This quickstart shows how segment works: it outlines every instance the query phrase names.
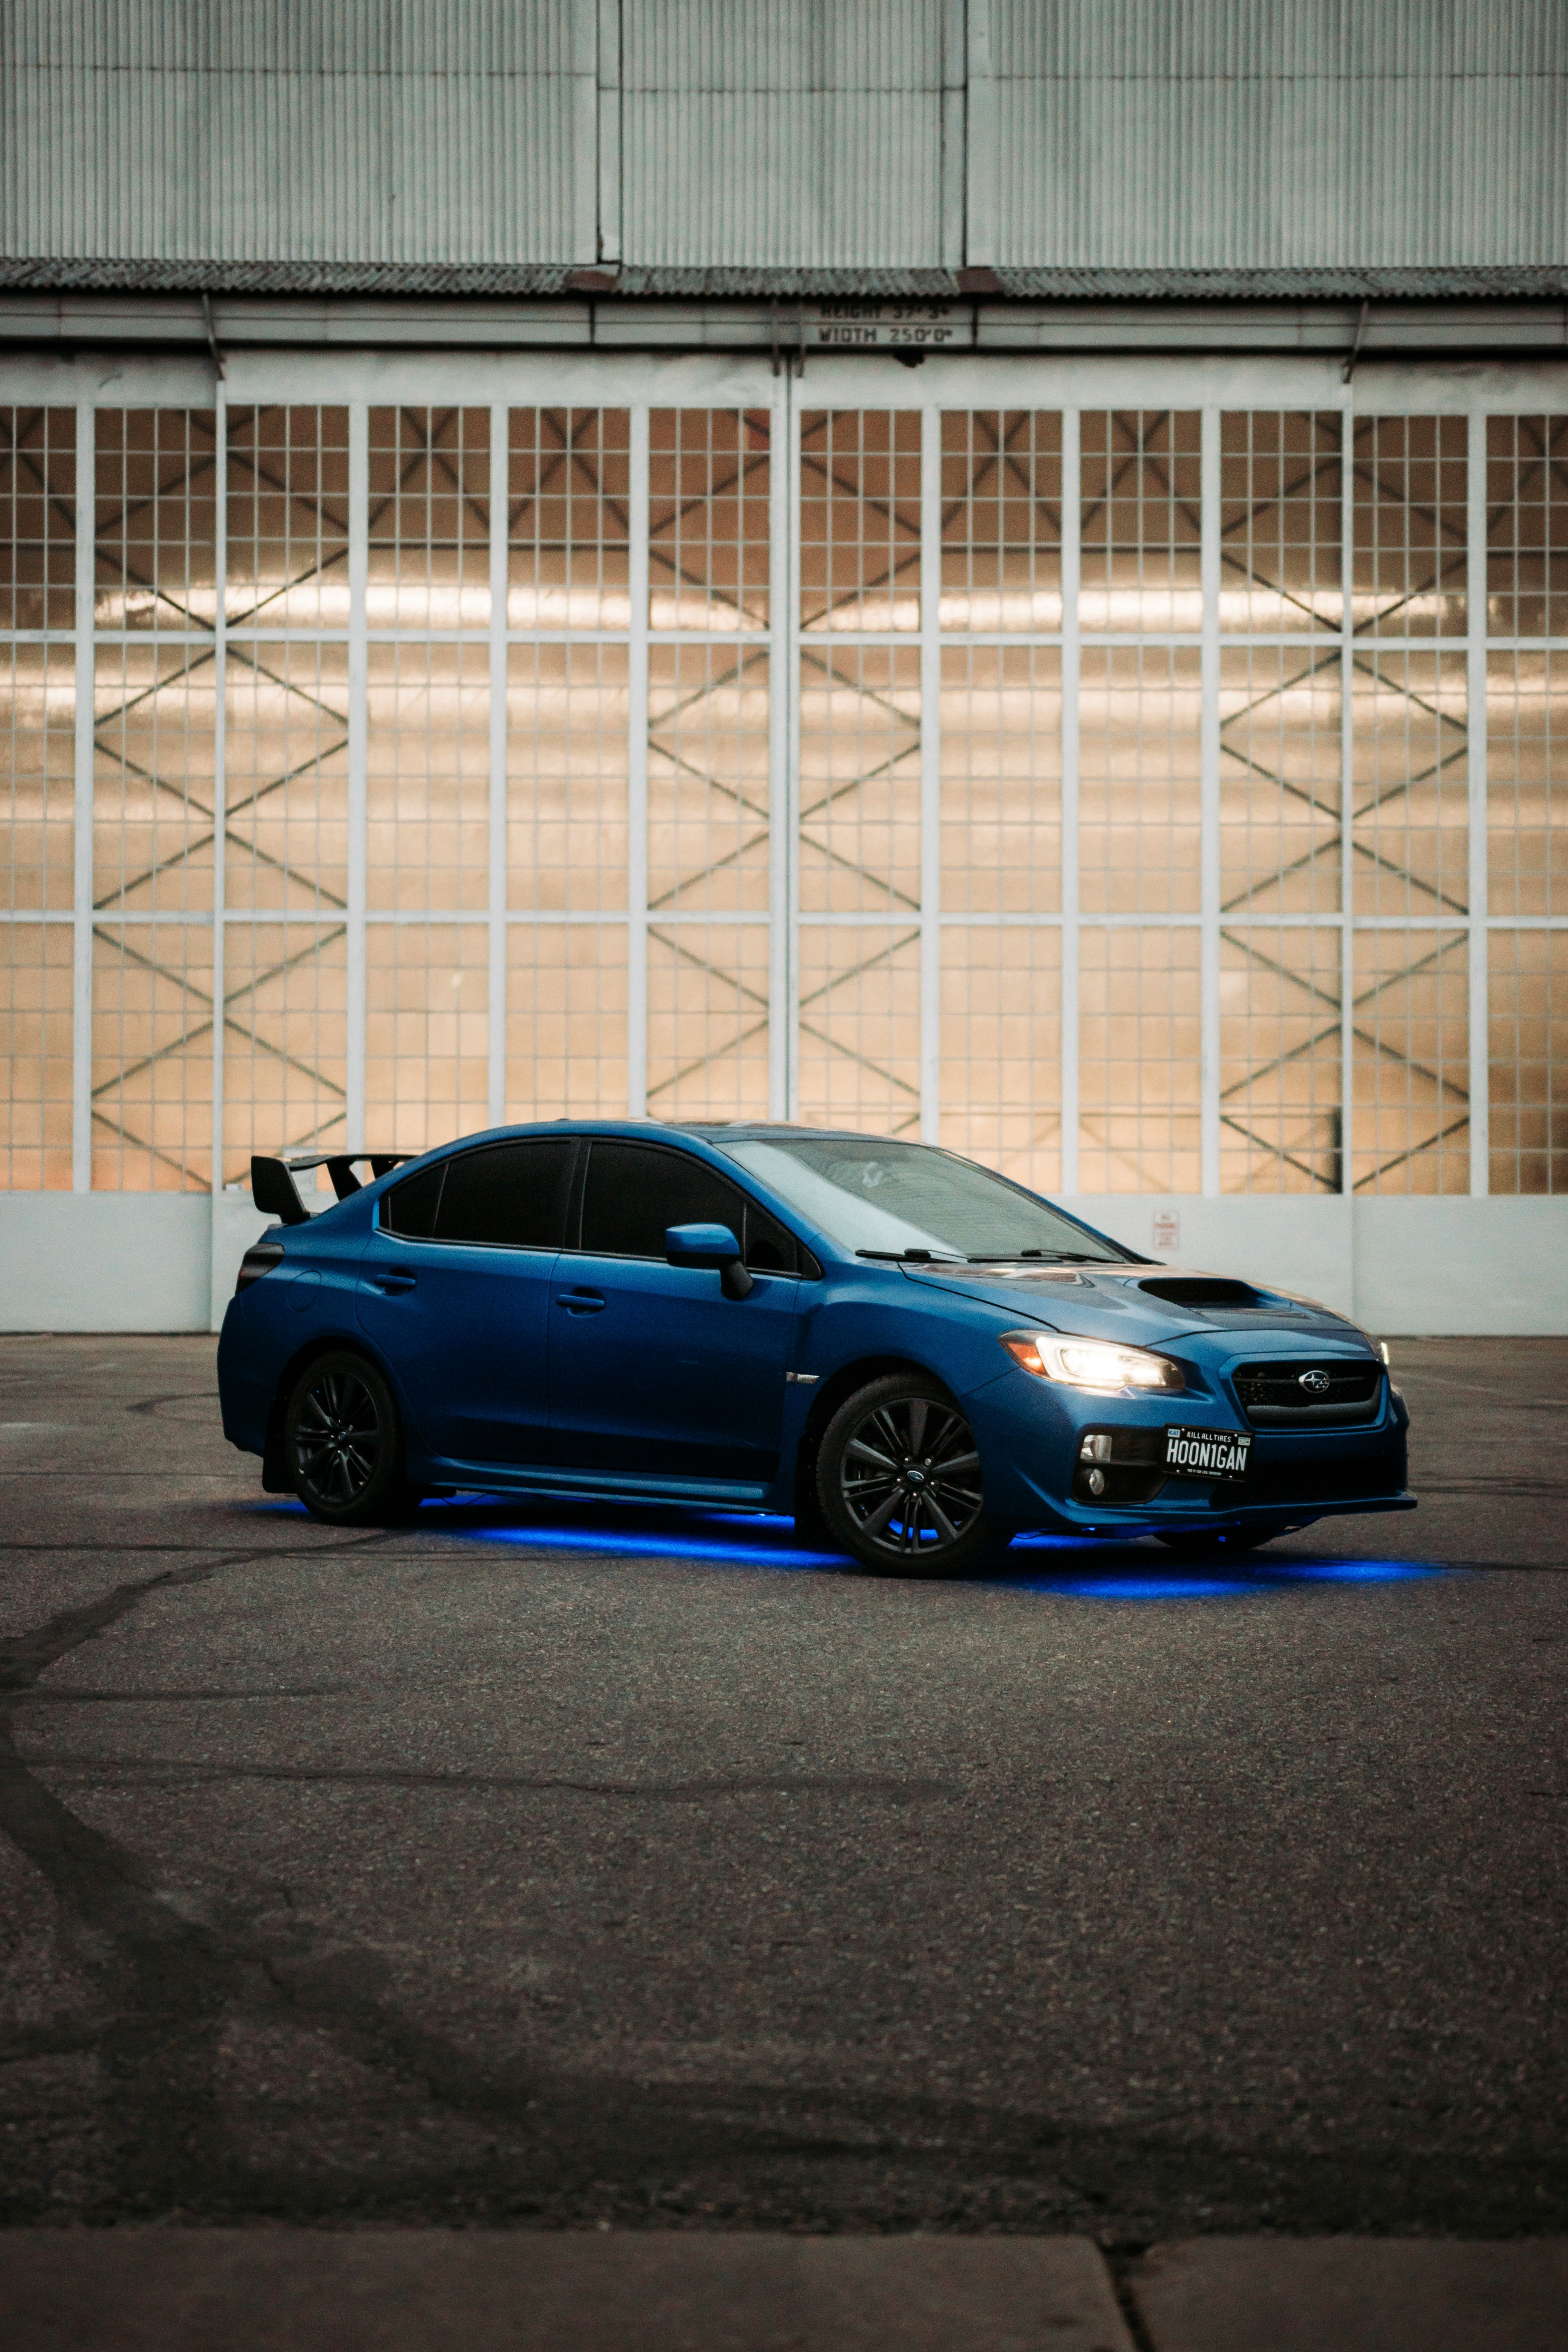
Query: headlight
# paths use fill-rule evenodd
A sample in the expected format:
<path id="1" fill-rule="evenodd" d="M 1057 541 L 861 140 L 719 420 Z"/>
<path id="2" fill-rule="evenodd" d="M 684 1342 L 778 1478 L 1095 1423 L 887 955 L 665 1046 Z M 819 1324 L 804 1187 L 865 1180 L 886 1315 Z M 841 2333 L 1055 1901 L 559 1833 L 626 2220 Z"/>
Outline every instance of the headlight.
<path id="1" fill-rule="evenodd" d="M 1100 1391 L 1139 1390 L 1180 1391 L 1185 1386 L 1180 1369 L 1167 1359 L 1144 1349 L 1081 1339 L 1068 1339 L 1030 1330 L 1003 1334 L 1002 1344 L 1024 1370 L 1037 1377 L 1081 1388 Z"/>

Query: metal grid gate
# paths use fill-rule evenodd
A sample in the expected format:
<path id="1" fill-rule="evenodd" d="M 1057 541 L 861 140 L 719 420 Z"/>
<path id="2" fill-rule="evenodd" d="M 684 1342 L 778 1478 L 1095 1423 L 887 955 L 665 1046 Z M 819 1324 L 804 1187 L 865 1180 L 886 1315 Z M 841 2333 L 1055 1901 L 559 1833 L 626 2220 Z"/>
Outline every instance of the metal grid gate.
<path id="1" fill-rule="evenodd" d="M 1191 406 L 963 405 L 916 394 L 828 401 L 829 369 L 646 397 L 623 364 L 601 404 L 335 402 L 6 408 L 0 453 L 11 820 L 6 1173 L 16 1188 L 198 1189 L 238 1181 L 253 1147 L 372 1141 L 407 1150 L 501 1118 L 603 1111 L 672 1118 L 794 1117 L 937 1139 L 1062 1192 L 1568 1191 L 1560 1045 L 1568 1012 L 1563 736 L 1568 725 L 1568 416 L 1228 404 L 1196 376 Z"/>

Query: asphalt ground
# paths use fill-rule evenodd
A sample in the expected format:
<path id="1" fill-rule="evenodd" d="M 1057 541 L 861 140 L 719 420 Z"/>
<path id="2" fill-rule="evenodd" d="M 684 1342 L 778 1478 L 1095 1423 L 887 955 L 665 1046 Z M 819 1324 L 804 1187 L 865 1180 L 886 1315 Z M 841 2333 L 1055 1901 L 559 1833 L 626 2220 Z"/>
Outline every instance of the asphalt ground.
<path id="1" fill-rule="evenodd" d="M 1411 1402 L 1415 1515 L 1331 1521 L 1233 1565 L 1195 1568 L 1154 1546 L 1016 1545 L 1004 1574 L 954 1586 L 868 1579 L 790 1546 L 787 1522 L 596 1507 L 433 1505 L 400 1532 L 334 1533 L 259 1490 L 258 1465 L 221 1440 L 211 1339 L 112 1338 L 0 1340 L 3 1667 L 13 1744 L 0 1757 L 0 2210 L 12 2223 L 179 2221 L 1086 2232 L 1111 2249 L 1253 2231 L 1502 2236 L 1568 2228 L 1563 1832 L 1568 1799 L 1568 1341 L 1396 1341 L 1394 1370 Z"/>

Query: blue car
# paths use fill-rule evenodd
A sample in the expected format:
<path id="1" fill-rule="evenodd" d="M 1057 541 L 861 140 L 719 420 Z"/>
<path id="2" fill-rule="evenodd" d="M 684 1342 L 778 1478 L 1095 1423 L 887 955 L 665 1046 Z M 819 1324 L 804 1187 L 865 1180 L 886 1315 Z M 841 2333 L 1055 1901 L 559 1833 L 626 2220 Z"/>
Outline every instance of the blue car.
<path id="1" fill-rule="evenodd" d="M 332 1524 L 386 1524 L 433 1494 L 560 1495 L 650 1499 L 793 1515 L 800 1540 L 838 1549 L 868 1571 L 944 1577 L 973 1570 L 1023 1528 L 1244 1549 L 1331 1514 L 1406 1509 L 1406 1412 L 1376 1345 L 1343 1317 L 1291 1295 L 1147 1261 L 1012 1181 L 940 1148 L 801 1127 L 566 1121 L 489 1131 L 405 1162 L 378 1159 L 363 1184 L 347 1158 L 252 1163 L 255 1201 L 281 1218 L 245 1255 L 217 1355 L 225 1434 L 263 1461 L 263 1482 Z M 291 1171 L 325 1163 L 340 1199 L 310 1216 Z"/>

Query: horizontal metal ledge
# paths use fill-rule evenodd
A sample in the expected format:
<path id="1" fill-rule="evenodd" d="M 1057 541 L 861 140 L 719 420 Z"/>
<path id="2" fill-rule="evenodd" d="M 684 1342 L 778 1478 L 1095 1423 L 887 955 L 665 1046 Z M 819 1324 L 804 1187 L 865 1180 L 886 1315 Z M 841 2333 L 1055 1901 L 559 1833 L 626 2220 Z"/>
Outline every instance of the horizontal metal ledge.
<path id="1" fill-rule="evenodd" d="M 1568 351 L 1568 299 L 1467 299 L 1405 300 L 1372 310 L 1363 324 L 1357 301 L 1056 299 L 946 303 L 942 343 L 921 347 L 921 357 L 977 351 L 1018 353 L 1125 351 L 1346 353 L 1359 334 L 1359 361 L 1429 352 Z M 755 301 L 603 299 L 443 300 L 236 294 L 211 300 L 210 329 L 220 350 L 251 347 L 696 350 L 883 352 L 889 358 L 916 357 L 915 339 L 902 351 L 884 341 L 848 341 L 842 324 L 814 315 L 814 306 Z M 0 341 L 71 346 L 126 343 L 208 349 L 208 311 L 199 296 L 160 292 L 44 292 L 0 291 Z"/>

